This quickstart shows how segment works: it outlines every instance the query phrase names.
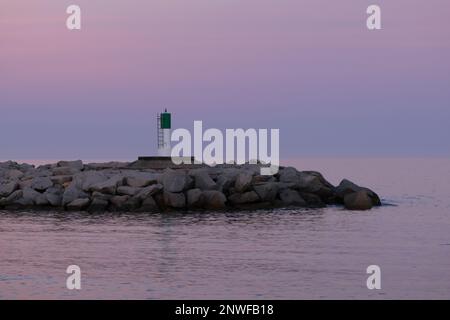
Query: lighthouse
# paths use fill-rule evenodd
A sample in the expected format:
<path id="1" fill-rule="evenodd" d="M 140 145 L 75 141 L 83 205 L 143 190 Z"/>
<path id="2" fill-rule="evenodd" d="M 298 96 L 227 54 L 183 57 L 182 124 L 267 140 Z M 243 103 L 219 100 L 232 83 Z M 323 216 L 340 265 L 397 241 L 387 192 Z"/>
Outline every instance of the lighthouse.
<path id="1" fill-rule="evenodd" d="M 171 113 L 167 112 L 166 108 L 165 111 L 157 115 L 157 130 L 158 156 L 163 157 L 171 157 Z"/>

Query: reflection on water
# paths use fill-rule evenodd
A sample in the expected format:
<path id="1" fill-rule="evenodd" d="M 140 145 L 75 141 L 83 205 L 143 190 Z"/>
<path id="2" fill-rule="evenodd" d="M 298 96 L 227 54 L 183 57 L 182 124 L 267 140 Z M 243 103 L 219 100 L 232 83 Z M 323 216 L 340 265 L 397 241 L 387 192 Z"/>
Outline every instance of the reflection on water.
<path id="1" fill-rule="evenodd" d="M 335 183 L 344 176 L 373 188 L 381 194 L 384 202 L 394 204 L 366 212 L 349 212 L 337 207 L 315 210 L 276 210 L 249 212 L 154 214 L 103 214 L 40 212 L 0 212 L 0 299 L 31 298 L 135 298 L 139 299 L 230 298 L 284 298 L 288 299 L 317 298 L 450 298 L 450 207 L 448 180 L 450 172 L 450 160 L 343 159 L 339 162 L 332 159 L 298 161 L 297 168 L 320 170 Z M 70 291 L 65 288 L 66 268 L 72 264 L 80 265 L 82 273 L 82 291 Z M 380 265 L 382 272 L 382 291 L 371 291 L 366 288 L 366 267 L 372 264 Z"/>

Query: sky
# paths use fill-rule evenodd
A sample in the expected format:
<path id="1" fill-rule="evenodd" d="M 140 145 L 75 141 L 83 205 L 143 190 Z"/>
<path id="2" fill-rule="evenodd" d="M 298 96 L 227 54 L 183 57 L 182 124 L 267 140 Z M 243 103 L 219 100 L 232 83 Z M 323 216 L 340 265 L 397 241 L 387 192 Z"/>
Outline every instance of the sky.
<path id="1" fill-rule="evenodd" d="M 450 2 L 446 0 L 326 0 L 34 0 L 0 0 L 0 159 L 102 159 L 109 160 L 134 159 L 140 155 L 156 154 L 156 114 L 166 108 L 172 112 L 174 128 L 193 129 L 193 120 L 202 120 L 204 128 L 280 128 L 281 157 L 330 156 L 448 156 L 450 131 Z M 66 9 L 71 3 L 81 6 L 82 30 L 72 32 L 66 28 Z M 380 5 L 382 12 L 382 30 L 370 31 L 366 28 L 366 8 L 372 4 Z"/>

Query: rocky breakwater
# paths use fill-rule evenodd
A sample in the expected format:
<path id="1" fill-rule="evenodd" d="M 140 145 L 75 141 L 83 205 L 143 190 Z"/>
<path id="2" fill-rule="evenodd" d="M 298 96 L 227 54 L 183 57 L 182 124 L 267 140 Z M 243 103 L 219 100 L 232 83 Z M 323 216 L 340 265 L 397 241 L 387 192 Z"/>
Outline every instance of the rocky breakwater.
<path id="1" fill-rule="evenodd" d="M 34 209 L 50 209 L 98 212 L 111 211 L 162 212 L 178 210 L 224 210 L 229 208 L 246 209 L 285 207 L 324 207 L 328 205 L 342 205 L 349 210 L 365 210 L 381 205 L 378 195 L 369 189 L 357 185 L 345 179 L 336 187 L 329 183 L 320 173 L 311 171 L 299 171 L 291 167 L 281 167 L 277 175 L 271 176 L 260 176 L 260 167 L 256 165 L 226 166 L 155 170 L 134 168 L 132 163 L 118 163 L 84 164 L 80 161 L 61 161 L 54 164 L 36 166 L 9 161 L 0 163 L 0 209 L 9 210 Z"/>

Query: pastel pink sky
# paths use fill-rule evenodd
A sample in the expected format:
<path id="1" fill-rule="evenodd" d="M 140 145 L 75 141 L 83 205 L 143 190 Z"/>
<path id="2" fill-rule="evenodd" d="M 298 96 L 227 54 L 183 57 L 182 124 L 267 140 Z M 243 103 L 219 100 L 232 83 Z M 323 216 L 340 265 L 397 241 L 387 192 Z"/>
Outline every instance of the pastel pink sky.
<path id="1" fill-rule="evenodd" d="M 69 1 L 45 0 L 0 0 L 0 159 L 71 158 L 96 159 L 104 158 L 127 159 L 155 152 L 155 114 L 166 107 L 173 112 L 173 126 L 191 129 L 194 120 L 203 120 L 205 127 L 230 128 L 280 128 L 282 156 L 321 155 L 449 155 L 450 117 L 450 2 L 442 0 L 363 1 L 359 0 L 207 0 L 73 0 Z M 374 33 L 365 28 L 367 6 L 376 3 L 381 6 L 383 29 Z M 70 31 L 65 28 L 66 7 L 75 3 L 82 8 L 82 31 Z"/>

